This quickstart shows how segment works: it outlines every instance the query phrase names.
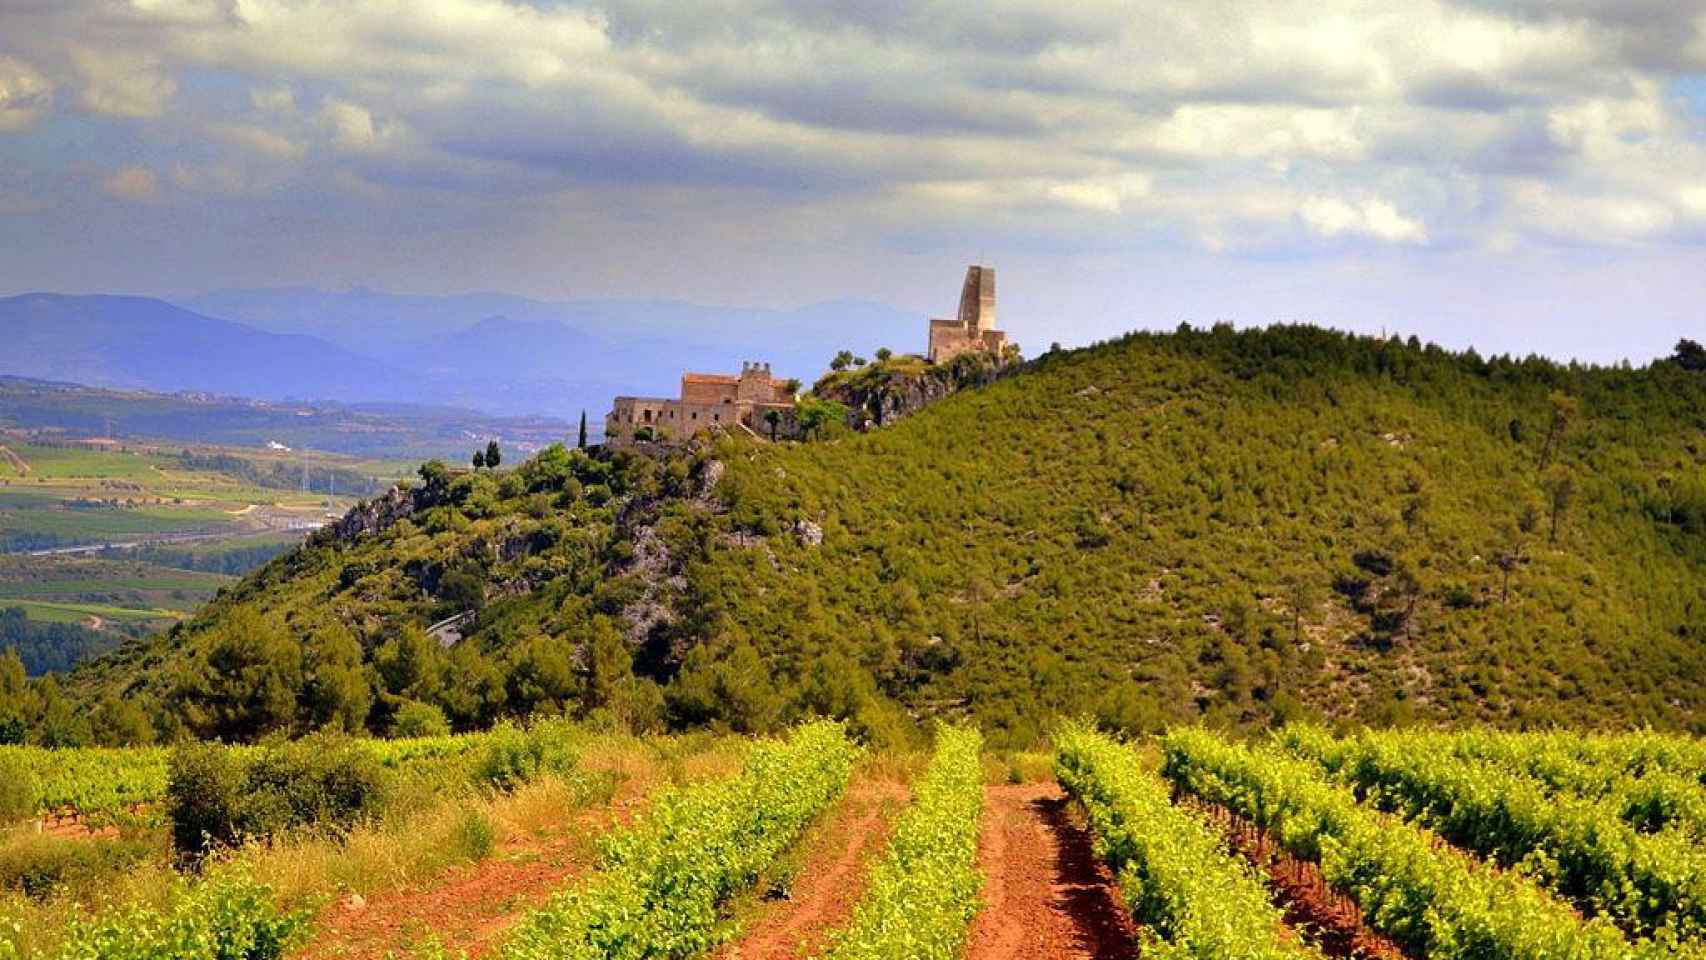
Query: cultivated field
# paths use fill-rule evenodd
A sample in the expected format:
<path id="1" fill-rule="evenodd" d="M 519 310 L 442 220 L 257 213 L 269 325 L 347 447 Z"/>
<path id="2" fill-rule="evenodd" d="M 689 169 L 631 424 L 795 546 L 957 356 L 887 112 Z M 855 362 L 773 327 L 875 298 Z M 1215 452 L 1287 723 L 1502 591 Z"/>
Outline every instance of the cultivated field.
<path id="1" fill-rule="evenodd" d="M 408 472 L 403 464 L 278 450 L 84 440 L 50 442 L 0 432 L 0 611 L 19 611 L 32 623 L 80 626 L 96 632 L 52 664 L 96 651 L 130 634 L 161 629 L 183 618 L 235 577 L 299 542 L 309 529 L 348 509 L 356 494 L 368 494 Z M 32 644 L 13 623 L 0 632 L 0 647 Z"/>
<path id="2" fill-rule="evenodd" d="M 0 796 L 20 823 L 0 842 L 1 957 L 495 957 L 506 958 L 1174 958 L 1694 958 L 1706 956 L 1706 742 L 1671 736 L 1386 732 L 1341 737 L 1299 726 L 1252 745 L 1193 728 L 1129 745 L 1079 724 L 1058 727 L 1049 753 L 990 755 L 973 728 L 940 726 L 929 751 L 876 751 L 859 746 L 838 723 L 810 722 L 775 740 L 719 736 L 638 737 L 552 720 L 480 734 L 373 742 L 320 735 L 293 745 L 58 751 L 0 747 Z"/>

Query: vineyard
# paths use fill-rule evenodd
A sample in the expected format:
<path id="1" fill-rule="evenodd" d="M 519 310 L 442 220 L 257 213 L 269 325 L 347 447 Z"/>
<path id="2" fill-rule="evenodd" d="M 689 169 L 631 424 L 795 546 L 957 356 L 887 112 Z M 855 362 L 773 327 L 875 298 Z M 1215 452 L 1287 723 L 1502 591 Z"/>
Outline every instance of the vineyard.
<path id="1" fill-rule="evenodd" d="M 162 802 L 167 793 L 169 749 L 156 747 L 52 749 L 0 744 L 0 771 L 15 771 L 22 776 L 15 788 L 29 793 L 23 801 L 34 815 L 56 823 L 102 822 L 114 816 L 144 812 Z M 357 741 L 381 766 L 401 770 L 438 768 L 450 761 L 467 758 L 491 740 L 492 734 Z M 233 746 L 224 749 L 239 757 L 259 755 L 261 747 Z"/>
<path id="2" fill-rule="evenodd" d="M 1252 743 L 1189 727 L 1149 742 L 1125 742 L 1082 722 L 1057 726 L 1047 755 L 989 753 L 977 729 L 941 724 L 928 751 L 871 751 L 836 722 L 811 721 L 778 738 L 636 737 L 552 721 L 469 736 L 387 741 L 316 738 L 294 744 L 130 750 L 0 750 L 16 817 L 0 849 L 0 957 L 6 960 L 474 957 L 526 960 L 825 958 L 831 960 L 1154 957 L 1175 960 L 1606 958 L 1706 960 L 1706 748 L 1697 740 L 1652 734 L 1367 731 L 1345 735 L 1298 725 Z M 36 832 L 70 815 L 108 826 L 79 837 Z"/>

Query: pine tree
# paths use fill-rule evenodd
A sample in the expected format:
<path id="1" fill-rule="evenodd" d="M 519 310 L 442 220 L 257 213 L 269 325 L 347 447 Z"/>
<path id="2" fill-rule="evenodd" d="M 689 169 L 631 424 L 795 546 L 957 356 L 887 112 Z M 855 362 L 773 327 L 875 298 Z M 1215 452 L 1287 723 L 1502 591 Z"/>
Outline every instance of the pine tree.
<path id="1" fill-rule="evenodd" d="M 501 454 L 497 440 L 490 440 L 486 447 L 484 460 L 487 467 L 493 469 L 497 468 L 501 462 Z"/>
<path id="2" fill-rule="evenodd" d="M 588 444 L 587 425 L 587 416 L 584 408 L 580 415 L 577 445 L 578 449 L 585 450 Z"/>

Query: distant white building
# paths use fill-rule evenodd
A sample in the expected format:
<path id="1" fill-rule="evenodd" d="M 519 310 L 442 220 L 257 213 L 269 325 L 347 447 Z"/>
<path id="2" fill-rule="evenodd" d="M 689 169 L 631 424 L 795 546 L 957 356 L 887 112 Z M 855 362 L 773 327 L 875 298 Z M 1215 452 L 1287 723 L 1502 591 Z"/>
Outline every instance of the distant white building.
<path id="1" fill-rule="evenodd" d="M 274 451 L 291 452 L 291 447 L 274 440 L 269 440 L 266 444 L 266 449 Z"/>

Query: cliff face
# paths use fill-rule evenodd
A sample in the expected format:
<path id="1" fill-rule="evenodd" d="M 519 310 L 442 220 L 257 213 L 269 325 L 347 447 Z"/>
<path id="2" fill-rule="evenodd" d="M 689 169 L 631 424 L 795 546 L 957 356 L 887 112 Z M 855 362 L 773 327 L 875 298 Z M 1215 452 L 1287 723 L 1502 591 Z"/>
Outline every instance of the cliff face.
<path id="1" fill-rule="evenodd" d="M 820 396 L 844 404 L 848 409 L 847 425 L 859 431 L 886 425 L 915 413 L 932 403 L 965 389 L 984 386 L 1020 371 L 1026 365 L 1015 360 L 1007 360 L 987 354 L 962 354 L 948 363 L 927 365 L 914 356 L 872 365 L 840 377 L 833 375 L 819 382 L 813 392 Z"/>

